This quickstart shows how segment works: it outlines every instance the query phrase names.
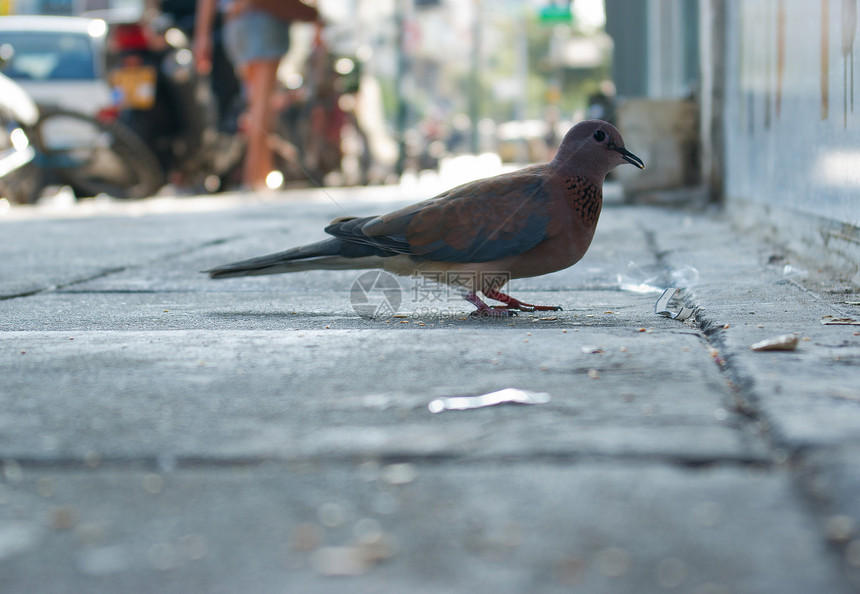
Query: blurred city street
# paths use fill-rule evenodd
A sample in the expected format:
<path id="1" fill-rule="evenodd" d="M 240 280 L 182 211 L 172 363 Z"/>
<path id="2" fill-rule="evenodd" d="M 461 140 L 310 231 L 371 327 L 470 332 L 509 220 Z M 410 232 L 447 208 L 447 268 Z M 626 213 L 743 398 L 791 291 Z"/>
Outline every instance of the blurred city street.
<path id="1" fill-rule="evenodd" d="M 857 306 L 841 282 L 749 234 L 740 234 L 721 216 L 623 204 L 611 187 L 594 243 L 582 262 L 560 273 L 511 283 L 513 296 L 564 306 L 561 312 L 523 313 L 511 319 L 472 319 L 468 303 L 403 277 L 396 314 L 371 320 L 355 314 L 353 289 L 360 272 L 319 272 L 211 282 L 199 270 L 318 239 L 333 216 L 383 212 L 436 190 L 416 181 L 412 186 L 288 191 L 261 196 L 231 195 L 15 209 L 1 221 L 4 261 L 0 289 L 0 435 L 0 572 L 3 592 L 637 592 L 852 592 L 860 585 L 858 433 L 860 427 Z M 508 387 L 549 395 L 549 401 L 430 413 L 428 405 L 437 398 L 481 395 Z M 668 285 L 682 288 L 686 305 L 702 308 L 686 322 L 655 314 L 655 300 Z M 748 347 L 759 340 L 790 333 L 800 338 L 796 351 L 753 352 Z"/>

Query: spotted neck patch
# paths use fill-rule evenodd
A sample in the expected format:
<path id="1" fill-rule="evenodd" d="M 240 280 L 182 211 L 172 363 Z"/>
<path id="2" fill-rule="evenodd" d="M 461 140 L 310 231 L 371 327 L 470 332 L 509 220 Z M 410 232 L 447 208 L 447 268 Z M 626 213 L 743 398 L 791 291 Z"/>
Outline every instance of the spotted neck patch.
<path id="1" fill-rule="evenodd" d="M 576 176 L 565 179 L 565 186 L 567 193 L 567 198 L 570 205 L 586 226 L 592 226 L 596 224 L 599 216 L 602 205 L 602 189 L 600 185 L 597 185 L 580 176 Z"/>

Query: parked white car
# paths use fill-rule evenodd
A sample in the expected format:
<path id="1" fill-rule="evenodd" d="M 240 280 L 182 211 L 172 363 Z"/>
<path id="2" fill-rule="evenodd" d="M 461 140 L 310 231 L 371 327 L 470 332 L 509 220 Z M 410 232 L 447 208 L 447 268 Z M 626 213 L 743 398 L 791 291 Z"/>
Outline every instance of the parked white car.
<path id="1" fill-rule="evenodd" d="M 107 26 L 104 20 L 88 18 L 32 15 L 0 17 L 0 57 L 3 73 L 17 82 L 40 104 L 53 105 L 94 115 L 112 106 L 112 92 L 106 76 L 106 46 Z"/>

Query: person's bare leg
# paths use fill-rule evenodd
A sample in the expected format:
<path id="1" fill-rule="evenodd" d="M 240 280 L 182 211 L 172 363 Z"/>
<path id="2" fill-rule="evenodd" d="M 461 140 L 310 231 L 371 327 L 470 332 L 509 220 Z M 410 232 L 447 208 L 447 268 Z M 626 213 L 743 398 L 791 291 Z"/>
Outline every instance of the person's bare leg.
<path id="1" fill-rule="evenodd" d="M 273 155 L 266 138 L 272 126 L 273 114 L 271 103 L 279 62 L 272 60 L 265 61 L 252 61 L 245 66 L 244 72 L 249 102 L 247 113 L 247 133 L 248 143 L 243 172 L 243 180 L 246 185 L 255 190 L 264 189 L 267 175 L 274 169 Z"/>

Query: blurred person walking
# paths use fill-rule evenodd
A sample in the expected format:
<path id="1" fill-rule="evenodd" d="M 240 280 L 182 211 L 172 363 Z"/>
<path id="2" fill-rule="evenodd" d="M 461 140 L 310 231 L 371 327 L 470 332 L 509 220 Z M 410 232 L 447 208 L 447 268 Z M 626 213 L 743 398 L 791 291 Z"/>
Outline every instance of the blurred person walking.
<path id="1" fill-rule="evenodd" d="M 243 84 L 247 105 L 244 121 L 244 129 L 248 142 L 243 171 L 243 185 L 252 190 L 266 189 L 266 178 L 274 168 L 273 152 L 267 141 L 274 125 L 274 109 L 271 101 L 275 87 L 277 71 L 281 60 L 289 49 L 289 24 L 294 21 L 321 22 L 318 10 L 298 0 L 197 0 L 195 32 L 193 49 L 197 68 L 201 74 L 208 74 L 212 67 L 212 27 L 218 10 L 225 16 L 224 39 L 227 52 Z"/>

